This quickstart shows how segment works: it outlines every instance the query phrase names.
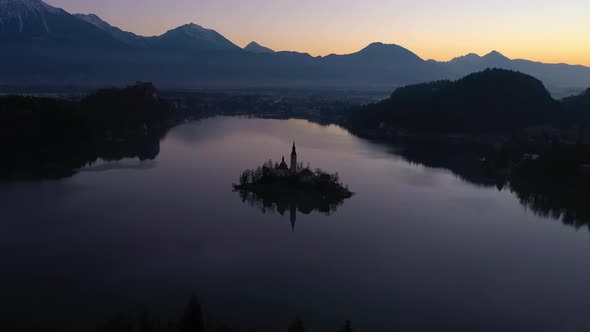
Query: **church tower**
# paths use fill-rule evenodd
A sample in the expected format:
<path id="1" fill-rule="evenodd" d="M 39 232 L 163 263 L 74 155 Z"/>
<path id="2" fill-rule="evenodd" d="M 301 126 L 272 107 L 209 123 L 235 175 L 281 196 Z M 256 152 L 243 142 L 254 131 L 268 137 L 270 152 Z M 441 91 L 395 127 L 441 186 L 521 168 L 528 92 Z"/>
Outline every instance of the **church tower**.
<path id="1" fill-rule="evenodd" d="M 296 175 L 297 173 L 297 156 L 295 142 L 293 144 L 291 158 L 291 162 L 290 171 L 291 175 Z"/>

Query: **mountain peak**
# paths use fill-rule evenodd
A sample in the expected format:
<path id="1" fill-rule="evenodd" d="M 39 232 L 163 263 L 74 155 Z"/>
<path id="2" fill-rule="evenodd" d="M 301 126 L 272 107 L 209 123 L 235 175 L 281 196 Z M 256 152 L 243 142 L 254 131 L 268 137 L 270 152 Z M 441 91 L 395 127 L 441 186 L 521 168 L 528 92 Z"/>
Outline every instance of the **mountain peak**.
<path id="1" fill-rule="evenodd" d="M 156 38 L 162 43 L 166 44 L 168 48 L 180 48 L 187 47 L 191 49 L 212 50 L 235 50 L 240 48 L 214 30 L 205 28 L 195 23 L 189 23 L 168 31 L 163 35 Z"/>
<path id="2" fill-rule="evenodd" d="M 387 44 L 380 42 L 374 42 L 355 54 L 365 57 L 376 58 L 385 61 L 392 61 L 404 59 L 407 60 L 419 61 L 423 61 L 419 56 L 405 48 L 396 44 Z"/>
<path id="3" fill-rule="evenodd" d="M 197 24 L 193 23 L 188 23 L 171 30 L 166 33 L 179 32 L 181 32 L 192 37 L 200 38 L 204 38 L 208 36 L 211 36 L 218 33 L 216 31 L 204 28 L 201 26 Z"/>
<path id="4" fill-rule="evenodd" d="M 466 58 L 470 58 L 475 59 L 481 58 L 478 54 L 474 53 L 469 53 L 464 56 L 462 57 Z"/>
<path id="5" fill-rule="evenodd" d="M 246 51 L 254 53 L 275 53 L 275 51 L 267 47 L 261 45 L 254 41 L 252 41 L 243 49 L 246 50 Z"/>
<path id="6" fill-rule="evenodd" d="M 473 53 L 468 53 L 468 54 L 456 57 L 450 60 L 449 63 L 477 63 L 481 61 L 482 57 L 477 54 Z"/>
<path id="7" fill-rule="evenodd" d="M 372 42 L 374 43 L 370 43 L 365 49 L 377 49 L 391 47 L 401 47 L 395 44 L 388 44 L 381 42 Z"/>
<path id="8" fill-rule="evenodd" d="M 486 59 L 501 60 L 509 60 L 509 58 L 508 58 L 499 52 L 495 50 L 492 51 L 484 56 L 482 57 Z"/>
<path id="9" fill-rule="evenodd" d="M 206 30 L 201 26 L 197 24 L 191 22 L 191 23 L 180 26 L 183 28 L 195 30 Z"/>
<path id="10" fill-rule="evenodd" d="M 394 50 L 411 52 L 403 47 L 396 44 L 388 44 L 380 42 L 373 42 L 360 51 L 361 52 L 374 51 L 379 51 Z"/>

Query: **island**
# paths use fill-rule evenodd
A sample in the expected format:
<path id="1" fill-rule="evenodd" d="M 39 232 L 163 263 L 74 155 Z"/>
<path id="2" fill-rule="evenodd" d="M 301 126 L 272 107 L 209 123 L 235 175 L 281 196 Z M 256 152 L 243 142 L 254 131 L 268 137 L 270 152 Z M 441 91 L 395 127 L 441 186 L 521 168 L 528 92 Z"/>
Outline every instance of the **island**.
<path id="1" fill-rule="evenodd" d="M 258 206 L 264 213 L 278 211 L 282 216 L 289 209 L 293 229 L 295 225 L 297 211 L 304 214 L 308 214 L 315 211 L 328 215 L 335 211 L 344 201 L 354 195 L 347 186 L 341 183 L 338 173 L 331 174 L 320 169 L 313 170 L 308 166 L 304 168 L 302 163 L 297 163 L 296 143 L 293 143 L 290 166 L 285 161 L 284 156 L 280 164 L 270 160 L 255 169 L 242 172 L 238 184 L 233 184 L 234 191 L 239 192 L 243 201 L 248 202 L 253 206 Z"/>

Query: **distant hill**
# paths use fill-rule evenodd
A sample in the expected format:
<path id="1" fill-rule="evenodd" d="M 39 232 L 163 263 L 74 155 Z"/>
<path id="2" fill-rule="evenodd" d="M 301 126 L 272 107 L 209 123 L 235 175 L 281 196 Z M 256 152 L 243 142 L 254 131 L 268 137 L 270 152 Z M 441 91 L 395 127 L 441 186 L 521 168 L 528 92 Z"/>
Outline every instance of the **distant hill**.
<path id="1" fill-rule="evenodd" d="M 562 101 L 565 107 L 573 109 L 586 110 L 590 113 L 590 87 L 583 92 L 579 95 L 565 98 Z"/>
<path id="2" fill-rule="evenodd" d="M 376 42 L 371 44 L 365 48 L 358 52 L 346 55 L 330 55 L 318 60 L 326 67 L 327 72 L 331 71 L 347 80 L 367 80 L 367 84 L 376 84 L 384 86 L 388 83 L 391 85 L 401 85 L 420 82 L 450 75 L 446 70 L 436 64 L 428 63 L 412 52 L 398 45 L 392 44 L 385 44 Z"/>
<path id="3" fill-rule="evenodd" d="M 582 125 L 590 126 L 590 88 L 585 90 L 585 91 L 578 95 L 565 98 L 561 101 L 563 106 L 564 112 L 573 118 L 574 121 L 579 124 Z"/>
<path id="4" fill-rule="evenodd" d="M 511 60 L 496 51 L 481 57 L 472 53 L 446 62 L 426 61 L 411 51 L 395 44 L 372 43 L 362 50 L 351 54 L 316 57 L 296 52 L 276 52 L 254 42 L 242 49 L 217 32 L 192 23 L 171 30 L 160 36 L 144 37 L 117 28 L 93 14 L 71 14 L 61 9 L 53 7 L 40 0 L 0 0 L 0 43 L 3 47 L 0 53 L 0 85 L 76 86 L 93 87 L 108 85 L 121 85 L 138 80 L 151 81 L 162 87 L 265 86 L 320 88 L 386 89 L 422 82 L 446 79 L 457 79 L 470 73 L 492 67 L 515 70 L 540 78 L 552 92 L 579 91 L 590 86 L 590 68 L 560 64 L 545 64 L 524 60 Z"/>
<path id="5" fill-rule="evenodd" d="M 246 51 L 254 53 L 275 53 L 275 51 L 270 48 L 263 46 L 259 44 L 254 41 L 253 41 L 247 45 L 244 49 Z"/>
<path id="6" fill-rule="evenodd" d="M 541 81 L 523 73 L 500 69 L 489 69 L 482 72 L 474 73 L 456 81 L 439 81 L 408 86 L 395 90 L 389 99 L 358 109 L 351 114 L 348 125 L 357 131 L 364 132 L 381 128 L 389 128 L 413 132 L 446 133 L 508 133 L 528 126 L 545 124 L 551 122 L 558 115 L 559 103 L 553 99 Z"/>

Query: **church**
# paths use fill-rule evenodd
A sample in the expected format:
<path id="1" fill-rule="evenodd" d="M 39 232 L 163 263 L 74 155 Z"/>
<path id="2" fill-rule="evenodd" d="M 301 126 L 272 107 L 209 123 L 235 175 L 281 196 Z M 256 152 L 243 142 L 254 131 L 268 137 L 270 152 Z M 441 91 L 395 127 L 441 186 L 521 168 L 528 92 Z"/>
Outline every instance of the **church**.
<path id="1" fill-rule="evenodd" d="M 290 168 L 285 161 L 284 155 L 282 158 L 282 162 L 279 165 L 275 167 L 275 173 L 276 175 L 281 177 L 292 176 L 296 176 L 298 172 L 297 169 L 297 155 L 295 142 L 293 142 L 291 157 L 290 164 Z"/>

